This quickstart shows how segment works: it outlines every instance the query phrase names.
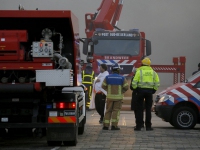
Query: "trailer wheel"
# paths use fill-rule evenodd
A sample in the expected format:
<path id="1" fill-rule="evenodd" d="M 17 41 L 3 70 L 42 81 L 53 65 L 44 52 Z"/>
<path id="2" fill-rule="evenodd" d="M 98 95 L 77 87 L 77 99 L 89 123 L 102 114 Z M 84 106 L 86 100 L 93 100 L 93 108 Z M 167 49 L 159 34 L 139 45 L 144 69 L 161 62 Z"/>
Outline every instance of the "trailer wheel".
<path id="1" fill-rule="evenodd" d="M 62 143 L 62 141 L 47 141 L 48 146 L 60 146 Z"/>
<path id="2" fill-rule="evenodd" d="M 196 126 L 197 120 L 197 115 L 193 109 L 189 107 L 180 107 L 178 108 L 174 111 L 172 120 L 173 120 L 174 127 L 178 128 L 179 129 L 190 129 L 194 128 L 195 124 Z"/>

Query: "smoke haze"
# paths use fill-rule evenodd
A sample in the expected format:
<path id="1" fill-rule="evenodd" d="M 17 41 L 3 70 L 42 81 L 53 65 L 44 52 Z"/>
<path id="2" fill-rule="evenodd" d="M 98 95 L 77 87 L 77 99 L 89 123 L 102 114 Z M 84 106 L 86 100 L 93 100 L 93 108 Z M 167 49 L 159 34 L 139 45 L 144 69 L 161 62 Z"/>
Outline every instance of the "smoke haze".
<path id="1" fill-rule="evenodd" d="M 151 41 L 152 47 L 152 54 L 150 57 L 152 61 L 152 64 L 157 64 L 171 65 L 173 64 L 172 59 L 173 57 L 186 56 L 186 78 L 190 76 L 193 71 L 197 70 L 197 66 L 200 61 L 200 41 L 200 10 L 199 8 L 200 4 L 200 0 L 124 0 L 124 3 L 120 19 L 119 20 L 118 27 L 125 30 L 136 28 L 146 33 L 146 38 Z M 0 10 L 18 10 L 19 4 L 22 4 L 26 10 L 34 10 L 37 8 L 40 10 L 71 10 L 78 17 L 79 21 L 80 37 L 82 38 L 86 37 L 85 32 L 85 13 L 94 13 L 101 4 L 101 0 L 0 0 Z M 159 73 L 161 82 L 161 85 L 167 86 L 173 84 L 173 75 L 169 74 Z M 81 57 L 85 60 L 85 55 Z"/>

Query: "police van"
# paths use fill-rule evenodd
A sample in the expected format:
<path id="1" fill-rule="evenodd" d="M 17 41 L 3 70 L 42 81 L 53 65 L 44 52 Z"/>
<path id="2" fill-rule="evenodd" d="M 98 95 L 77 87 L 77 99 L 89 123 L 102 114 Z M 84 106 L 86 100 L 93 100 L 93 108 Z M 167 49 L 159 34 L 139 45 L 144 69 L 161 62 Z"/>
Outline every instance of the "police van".
<path id="1" fill-rule="evenodd" d="M 197 123 L 200 123 L 200 72 L 198 72 L 187 79 L 186 79 L 184 83 L 178 83 L 157 94 L 154 107 L 155 113 L 158 117 L 162 118 L 162 120 L 168 122 L 173 126 L 176 128 L 181 129 L 190 129 L 194 128 Z"/>

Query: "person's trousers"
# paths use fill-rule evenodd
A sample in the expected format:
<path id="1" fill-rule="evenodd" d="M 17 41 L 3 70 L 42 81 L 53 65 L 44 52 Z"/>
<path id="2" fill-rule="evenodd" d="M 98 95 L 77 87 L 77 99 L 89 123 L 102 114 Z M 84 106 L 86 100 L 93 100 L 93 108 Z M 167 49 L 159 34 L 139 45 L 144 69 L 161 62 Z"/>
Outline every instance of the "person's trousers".
<path id="1" fill-rule="evenodd" d="M 110 120 L 112 125 L 113 126 L 117 127 L 119 121 L 121 106 L 122 108 L 122 100 L 113 101 L 111 100 L 107 100 L 106 107 L 106 111 L 104 119 L 104 127 L 109 127 L 110 125 Z"/>
<path id="2" fill-rule="evenodd" d="M 152 102 L 153 102 L 152 97 L 153 95 L 150 93 L 138 93 L 138 98 L 137 103 L 138 109 L 136 115 L 136 127 L 141 128 L 143 124 L 143 118 L 144 102 L 145 102 L 145 108 L 146 112 L 145 115 L 146 113 L 145 120 L 145 124 L 146 128 L 147 128 L 151 127 L 152 123 L 151 122 L 151 116 L 152 118 L 151 114 Z M 145 101 L 144 100 L 145 98 Z"/>
<path id="3" fill-rule="evenodd" d="M 92 84 L 91 86 L 87 86 L 88 89 L 89 99 L 91 99 L 92 89 Z"/>
<path id="4" fill-rule="evenodd" d="M 102 120 L 104 117 L 104 112 L 106 97 L 106 95 L 102 93 L 96 93 L 95 98 L 95 106 L 96 110 L 101 117 Z"/>
<path id="5" fill-rule="evenodd" d="M 134 90 L 132 93 L 131 109 L 132 111 L 133 109 L 135 117 L 135 121 L 136 121 L 136 118 L 138 110 L 138 104 L 137 106 L 138 96 L 137 94 Z M 143 112 L 145 109 L 145 103 L 143 106 Z M 143 124 L 144 126 L 144 122 L 143 120 Z M 135 122 L 135 123 L 136 123 L 137 122 Z"/>
<path id="6" fill-rule="evenodd" d="M 134 110 L 134 112 L 137 108 L 137 100 L 138 96 L 137 98 L 137 93 L 133 91 L 132 94 L 131 106 L 131 110 Z"/>
<path id="7" fill-rule="evenodd" d="M 137 120 L 138 110 L 134 110 L 135 120 L 136 126 L 137 124 Z M 144 118 L 142 121 L 142 126 L 144 126 Z M 144 109 L 143 112 L 144 114 Z"/>
<path id="8" fill-rule="evenodd" d="M 85 85 L 87 88 L 88 89 L 86 95 L 87 93 L 86 98 L 86 108 L 89 109 L 91 99 L 92 89 L 92 85 L 88 84 L 85 84 Z"/>

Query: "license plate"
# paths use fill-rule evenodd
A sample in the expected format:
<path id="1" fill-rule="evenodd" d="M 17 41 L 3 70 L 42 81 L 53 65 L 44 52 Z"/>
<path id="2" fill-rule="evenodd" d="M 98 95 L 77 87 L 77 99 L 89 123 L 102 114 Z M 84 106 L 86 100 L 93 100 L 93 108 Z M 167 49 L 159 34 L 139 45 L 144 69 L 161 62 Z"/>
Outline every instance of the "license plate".
<path id="1" fill-rule="evenodd" d="M 64 116 L 74 116 L 75 114 L 75 112 L 73 111 L 64 111 Z"/>
<path id="2" fill-rule="evenodd" d="M 8 118 L 1 118 L 1 122 L 8 122 Z"/>
<path id="3" fill-rule="evenodd" d="M 52 66 L 52 63 L 42 63 L 42 66 Z"/>
<path id="4" fill-rule="evenodd" d="M 50 111 L 49 114 L 49 116 L 58 116 L 58 115 L 57 111 Z"/>

